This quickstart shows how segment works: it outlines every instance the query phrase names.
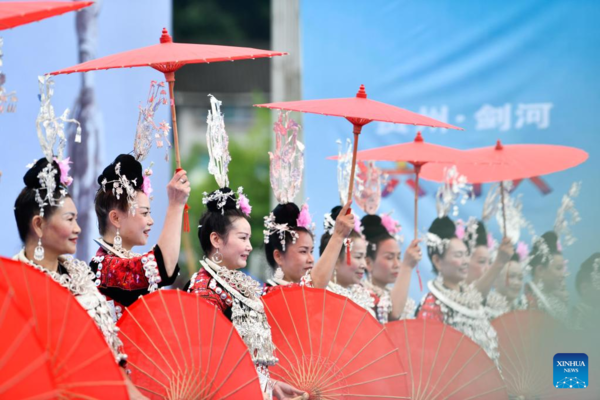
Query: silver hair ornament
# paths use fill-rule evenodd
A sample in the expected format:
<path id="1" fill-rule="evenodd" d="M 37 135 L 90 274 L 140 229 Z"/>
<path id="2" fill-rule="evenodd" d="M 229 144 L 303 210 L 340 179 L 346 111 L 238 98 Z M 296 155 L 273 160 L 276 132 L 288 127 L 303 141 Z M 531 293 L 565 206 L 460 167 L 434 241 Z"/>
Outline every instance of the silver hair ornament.
<path id="1" fill-rule="evenodd" d="M 285 204 L 293 202 L 295 196 L 300 190 L 304 165 L 304 153 L 305 145 L 298 140 L 298 134 L 300 127 L 294 120 L 289 117 L 289 112 L 279 112 L 278 120 L 274 124 L 273 130 L 275 134 L 275 147 L 273 152 L 269 152 L 270 164 L 270 183 L 276 198 L 279 204 Z"/>
<path id="2" fill-rule="evenodd" d="M 152 81 L 150 87 L 145 107 L 139 106 L 139 113 L 134 144 L 134 156 L 138 161 L 142 161 L 146 158 L 152 147 L 154 141 L 157 148 L 162 148 L 166 141 L 165 156 L 165 160 L 169 160 L 169 149 L 171 145 L 169 138 L 171 127 L 166 121 L 162 121 L 157 125 L 154 120 L 156 113 L 161 105 L 168 105 L 168 100 L 164 82 Z"/>
<path id="3" fill-rule="evenodd" d="M 211 106 L 211 110 L 208 111 L 207 122 L 207 132 L 206 137 L 209 156 L 208 172 L 214 176 L 216 181 L 220 188 L 229 187 L 228 170 L 228 166 L 231 160 L 230 154 L 228 149 L 229 141 L 228 135 L 225 129 L 224 117 L 220 109 L 222 102 L 217 99 L 212 95 L 209 94 Z"/>

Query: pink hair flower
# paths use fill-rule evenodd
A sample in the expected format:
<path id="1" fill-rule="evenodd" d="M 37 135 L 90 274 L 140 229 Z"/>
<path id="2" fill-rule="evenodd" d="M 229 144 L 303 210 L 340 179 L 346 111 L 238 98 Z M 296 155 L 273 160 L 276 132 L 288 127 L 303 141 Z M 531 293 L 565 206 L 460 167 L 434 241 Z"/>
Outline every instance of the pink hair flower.
<path id="1" fill-rule="evenodd" d="M 54 159 L 57 163 L 59 167 L 60 171 L 60 181 L 62 185 L 68 186 L 72 184 L 73 180 L 73 178 L 68 175 L 70 168 L 69 164 L 71 163 L 70 161 L 70 157 L 68 157 L 60 161 L 55 157 Z"/>
<path id="2" fill-rule="evenodd" d="M 305 203 L 302 207 L 299 215 L 297 219 L 297 225 L 298 227 L 302 227 L 310 230 L 312 225 L 312 220 L 310 215 L 309 210 L 308 204 Z"/>
<path id="3" fill-rule="evenodd" d="M 143 177 L 143 181 L 141 189 L 147 196 L 150 196 L 153 190 L 151 186 L 151 181 L 149 175 L 144 175 Z"/>
<path id="4" fill-rule="evenodd" d="M 527 258 L 529 254 L 529 250 L 528 246 L 525 242 L 519 241 L 517 244 L 516 248 L 516 252 L 519 256 L 519 260 L 522 262 Z"/>
<path id="5" fill-rule="evenodd" d="M 465 236 L 466 230 L 466 228 L 464 223 L 462 220 L 458 220 L 456 226 L 456 228 L 455 233 L 458 239 L 463 240 Z"/>
<path id="6" fill-rule="evenodd" d="M 249 200 L 244 194 L 240 194 L 239 197 L 239 206 L 241 210 L 246 216 L 250 216 L 251 210 L 252 210 L 252 206 L 250 204 Z"/>
<path id="7" fill-rule="evenodd" d="M 388 214 L 383 214 L 381 217 L 382 224 L 385 228 L 391 235 L 395 235 L 399 233 L 401 230 L 401 225 L 396 221 Z"/>

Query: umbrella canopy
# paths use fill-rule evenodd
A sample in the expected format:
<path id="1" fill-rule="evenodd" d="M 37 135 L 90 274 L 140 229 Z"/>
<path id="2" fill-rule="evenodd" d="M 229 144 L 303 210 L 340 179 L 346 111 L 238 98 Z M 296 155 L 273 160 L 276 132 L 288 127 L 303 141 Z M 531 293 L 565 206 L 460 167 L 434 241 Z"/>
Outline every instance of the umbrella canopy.
<path id="1" fill-rule="evenodd" d="M 91 1 L 36 1 L 34 2 L 4 2 L 0 3 L 0 30 L 10 29 L 15 27 L 66 13 L 84 8 L 89 6 L 94 3 Z"/>
<path id="2" fill-rule="evenodd" d="M 177 168 L 181 168 L 174 94 L 175 71 L 187 64 L 206 63 L 261 58 L 286 55 L 288 53 L 239 47 L 211 45 L 174 43 L 166 28 L 163 28 L 159 44 L 132 50 L 91 60 L 71 67 L 49 73 L 54 75 L 88 71 L 149 66 L 165 74 L 165 78 L 169 83 L 175 152 Z"/>
<path id="3" fill-rule="evenodd" d="M 438 163 L 447 164 L 457 162 L 464 156 L 464 152 L 460 150 L 448 147 L 425 142 L 420 132 L 418 132 L 414 140 L 410 142 L 391 145 L 365 150 L 357 151 L 357 161 L 379 161 L 408 162 L 416 166 L 421 166 L 430 163 Z M 337 157 L 330 157 L 330 159 L 337 159 Z"/>
<path id="4" fill-rule="evenodd" d="M 487 355 L 483 349 L 466 336 L 448 325 L 433 321 L 412 319 L 396 321 L 386 324 L 385 328 L 399 350 L 403 363 L 408 367 L 409 379 L 410 398 L 416 400 L 453 399 L 481 399 L 494 400 L 507 399 L 507 395 L 503 380 L 495 364 Z"/>
<path id="5" fill-rule="evenodd" d="M 558 381 L 553 383 L 553 365 L 551 361 L 556 353 L 571 351 L 567 337 L 563 332 L 561 326 L 549 316 L 539 311 L 531 310 L 510 312 L 493 320 L 492 325 L 498 333 L 498 340 L 500 355 L 500 361 L 508 393 L 511 398 L 535 399 L 558 398 L 564 398 L 565 391 Z M 596 398 L 587 388 L 583 390 L 569 390 L 567 398 L 572 399 L 582 398 L 583 399 Z"/>
<path id="6" fill-rule="evenodd" d="M 282 287 L 263 297 L 266 313 L 270 324 L 279 362 L 276 366 L 268 368 L 274 379 L 286 382 L 310 395 L 310 399 L 358 398 L 375 398 L 398 399 L 407 398 L 408 390 L 405 369 L 392 342 L 383 328 L 367 311 L 350 300 L 326 290 L 302 287 Z"/>
<path id="7" fill-rule="evenodd" d="M 46 274 L 20 262 L 0 257 L 0 289 L 12 292 L 19 309 L 26 318 L 32 321 L 34 329 L 43 347 L 50 355 L 51 369 L 59 394 L 58 398 L 75 398 L 98 399 L 102 398 L 121 399 L 129 399 L 123 376 L 112 352 L 98 326 L 70 291 L 58 284 Z"/>
<path id="8" fill-rule="evenodd" d="M 262 399 L 262 395 L 257 373 L 248 349 L 231 322 L 216 308 L 198 296 L 177 290 L 161 291 L 142 297 L 126 310 L 119 322 L 120 333 L 128 353 L 132 381 L 143 394 L 153 399 Z"/>
<path id="9" fill-rule="evenodd" d="M 343 117 L 349 120 L 352 124 L 361 126 L 373 121 L 377 121 L 411 125 L 463 130 L 463 129 L 398 107 L 392 105 L 369 99 L 368 100 L 364 85 L 361 85 L 357 93 L 356 97 L 327 99 L 309 100 L 257 104 L 256 107 L 293 111 L 331 116 Z"/>
<path id="10" fill-rule="evenodd" d="M 59 396 L 50 368 L 49 355 L 42 346 L 35 332 L 34 325 L 20 311 L 13 294 L 5 287 L 0 289 L 0 330 L 1 334 L 0 347 L 0 398 L 9 399 L 55 399 Z M 30 384 L 35 381 L 35 385 Z"/>
<path id="11" fill-rule="evenodd" d="M 352 199 L 356 162 L 356 157 L 358 149 L 358 138 L 363 126 L 373 121 L 377 121 L 411 125 L 463 130 L 463 129 L 392 105 L 368 99 L 364 85 L 361 85 L 355 97 L 351 98 L 344 98 L 283 102 L 254 105 L 258 107 L 301 112 L 343 117 L 353 124 L 354 143 L 352 164 L 348 194 L 348 199 Z"/>
<path id="12" fill-rule="evenodd" d="M 468 183 L 485 183 L 530 178 L 565 170 L 576 166 L 587 160 L 588 154 L 580 149 L 566 146 L 531 144 L 504 145 L 498 140 L 496 146 L 475 149 L 464 151 L 463 157 L 458 158 L 454 163 L 462 175 L 466 176 Z M 440 182 L 444 180 L 444 166 L 432 164 L 422 167 L 421 176 L 426 179 Z M 487 164 L 481 164 L 481 160 L 488 160 Z M 477 164 L 472 160 L 480 160 Z"/>

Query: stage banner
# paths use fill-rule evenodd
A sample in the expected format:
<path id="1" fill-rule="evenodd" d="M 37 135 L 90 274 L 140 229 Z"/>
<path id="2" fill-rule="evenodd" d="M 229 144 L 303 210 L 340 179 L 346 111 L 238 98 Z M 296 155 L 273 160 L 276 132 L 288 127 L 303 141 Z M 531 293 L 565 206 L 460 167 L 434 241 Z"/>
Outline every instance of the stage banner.
<path id="1" fill-rule="evenodd" d="M 576 146 L 589 152 L 588 162 L 570 170 L 521 182 L 512 195 L 522 196 L 524 215 L 533 225 L 538 235 L 552 229 L 561 200 L 574 181 L 582 181 L 581 194 L 576 201 L 582 220 L 572 229 L 577 241 L 570 247 L 564 246 L 564 254 L 570 265 L 569 288 L 573 291 L 575 274 L 584 260 L 598 250 L 600 143 L 598 139 L 600 99 L 600 82 L 597 78 L 600 62 L 597 40 L 600 35 L 600 4 L 592 1 L 545 0 L 529 1 L 390 1 L 301 1 L 303 99 L 352 97 L 363 83 L 369 98 L 388 103 L 462 127 L 464 131 L 421 128 L 425 141 L 464 149 L 494 145 L 499 138 L 504 144 L 537 143 Z M 338 153 L 337 141 L 352 137 L 352 126 L 346 119 L 308 114 L 303 116 L 306 151 L 306 197 L 310 198 L 310 208 L 316 220 L 322 221 L 323 215 L 339 202 L 336 188 L 336 163 L 325 158 Z M 414 184 L 409 165 L 384 165 L 393 180 L 380 207 L 380 214 L 394 210 L 393 216 L 402 223 L 405 247 L 413 237 L 413 208 Z M 360 136 L 359 150 L 411 141 L 417 131 L 416 127 L 373 122 L 365 126 Z M 423 181 L 418 231 L 424 233 L 436 216 L 435 195 L 438 184 Z M 481 217 L 483 200 L 491 185 L 481 186 L 481 196 L 461 207 L 456 218 Z M 434 278 L 426 254 L 419 267 L 425 282 Z M 423 296 L 414 275 L 410 295 L 417 300 Z M 498 225 L 495 219 L 488 223 L 488 229 L 500 241 Z M 522 239 L 529 241 L 528 232 L 523 232 Z"/>
<path id="2" fill-rule="evenodd" d="M 148 2 L 143 0 L 123 1 L 101 0 L 86 9 L 0 32 L 4 42 L 1 68 L 6 77 L 4 86 L 7 91 L 16 91 L 18 99 L 16 112 L 0 114 L 0 223 L 0 255 L 11 256 L 19 251 L 22 245 L 18 235 L 13 211 L 15 200 L 24 186 L 22 178 L 27 170 L 26 165 L 43 156 L 36 134 L 36 119 L 39 109 L 38 76 L 94 58 L 158 43 L 162 28 L 171 26 L 171 2 L 166 0 Z M 78 221 L 83 230 L 78 245 L 77 257 L 88 261 L 97 248 L 92 239 L 99 237 L 93 200 L 99 186 L 96 181 L 98 175 L 118 154 L 132 152 L 140 104 L 145 107 L 151 80 L 164 81 L 164 75 L 149 68 L 123 69 L 55 76 L 54 111 L 60 114 L 69 107 L 71 116 L 80 120 L 83 130 L 82 143 L 74 144 L 70 141 L 66 154 L 73 162 L 70 173 L 75 180 L 69 189 L 78 209 Z M 154 189 L 152 203 L 154 227 L 150 234 L 149 247 L 158 240 L 167 205 L 166 186 L 171 176 L 171 163 L 165 161 L 165 149 L 153 149 L 143 164 L 145 168 L 154 160 L 152 183 Z M 157 112 L 156 120 L 171 120 L 167 106 Z"/>

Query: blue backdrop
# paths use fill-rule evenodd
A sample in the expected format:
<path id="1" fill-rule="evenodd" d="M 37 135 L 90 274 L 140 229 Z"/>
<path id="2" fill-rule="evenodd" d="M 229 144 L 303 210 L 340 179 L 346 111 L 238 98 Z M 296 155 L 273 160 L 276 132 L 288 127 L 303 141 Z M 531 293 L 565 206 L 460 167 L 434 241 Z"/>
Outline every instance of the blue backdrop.
<path id="1" fill-rule="evenodd" d="M 531 1 L 468 1 L 452 2 L 428 0 L 412 1 L 325 1 L 305 0 L 301 7 L 303 66 L 303 98 L 310 99 L 354 96 L 360 84 L 365 84 L 369 97 L 430 116 L 465 128 L 465 132 L 423 129 L 424 140 L 463 149 L 493 145 L 498 138 L 505 143 L 543 143 L 575 146 L 586 150 L 590 157 L 586 163 L 573 169 L 543 177 L 553 190 L 545 197 L 530 181 L 523 182 L 515 192 L 524 195 L 524 214 L 533 223 L 538 234 L 552 228 L 561 197 L 576 179 L 584 182 L 577 204 L 583 220 L 572 229 L 579 241 L 564 250 L 572 272 L 568 282 L 572 289 L 575 274 L 582 261 L 597 250 L 599 189 L 600 144 L 597 138 L 600 83 L 596 75 L 600 69 L 600 53 L 598 48 L 600 3 L 592 1 L 545 0 Z M 337 153 L 336 139 L 351 137 L 352 126 L 342 118 L 305 115 L 306 169 L 306 195 L 311 198 L 311 210 L 318 221 L 337 201 L 335 163 L 324 158 Z M 363 128 L 358 149 L 365 149 L 412 140 L 417 129 L 400 125 L 372 123 Z M 413 221 L 413 192 L 402 177 L 402 183 L 381 203 L 380 212 L 394 211 L 394 216 L 400 220 L 406 239 L 412 239 Z M 427 193 L 421 200 L 419 231 L 425 231 L 435 216 L 435 192 L 437 184 L 426 182 L 423 186 Z M 481 216 L 483 197 L 461 208 L 459 217 Z M 432 277 L 429 259 L 419 264 L 425 281 Z M 422 297 L 414 276 L 410 295 L 418 300 Z M 494 220 L 488 228 L 500 237 Z M 483 185 L 484 196 L 490 185 Z"/>
<path id="2" fill-rule="evenodd" d="M 26 171 L 26 165 L 43 155 L 36 135 L 35 122 L 39 108 L 37 76 L 79 63 L 75 12 L 0 32 L 4 40 L 4 65 L 2 70 L 7 76 L 5 87 L 9 90 L 16 90 L 19 98 L 17 113 L 0 115 L 0 170 L 3 174 L 0 186 L 0 255 L 11 256 L 20 249 L 21 243 L 18 237 L 13 211 L 14 202 L 23 185 L 22 178 Z M 138 114 L 138 105 L 145 102 L 151 80 L 164 80 L 164 75 L 150 68 L 130 69 L 93 72 L 93 82 L 97 107 L 94 117 L 100 131 L 100 164 L 103 168 L 119 154 L 130 152 L 133 148 L 133 143 Z M 119 1 L 97 1 L 100 6 L 97 22 L 97 33 L 89 32 L 98 57 L 158 43 L 163 26 L 169 28 L 171 23 L 171 2 L 166 0 L 148 2 L 143 0 Z M 144 166 L 151 160 L 156 161 L 152 178 L 154 190 L 153 204 L 155 224 L 150 236 L 149 245 L 156 243 L 161 228 L 166 207 L 166 185 L 171 175 L 170 164 L 163 161 L 164 149 L 153 149 Z M 72 74 L 55 77 L 55 93 L 53 104 L 57 113 L 62 113 L 65 108 L 73 108 L 81 86 L 81 74 Z M 87 239 L 90 251 L 97 249 L 90 240 L 98 235 L 92 202 L 77 205 L 80 213 L 84 210 L 91 212 L 93 225 Z M 169 118 L 168 110 L 163 110 L 157 117 L 159 121 Z M 85 177 L 95 182 L 96 177 Z M 79 165 L 72 165 L 76 170 Z"/>

